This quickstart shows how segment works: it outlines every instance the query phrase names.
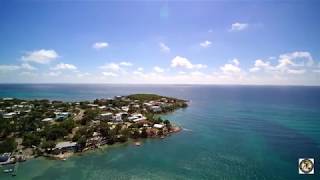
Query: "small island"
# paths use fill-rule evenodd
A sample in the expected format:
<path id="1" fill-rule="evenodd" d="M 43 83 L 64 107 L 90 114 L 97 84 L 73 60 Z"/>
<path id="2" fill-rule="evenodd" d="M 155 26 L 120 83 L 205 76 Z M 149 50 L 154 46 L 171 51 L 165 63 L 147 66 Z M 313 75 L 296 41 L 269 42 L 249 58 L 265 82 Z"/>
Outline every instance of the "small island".
<path id="1" fill-rule="evenodd" d="M 140 143 L 137 139 L 154 137 L 163 138 L 175 132 L 178 132 L 181 128 L 175 125 L 168 120 L 160 117 L 160 114 L 171 112 L 177 109 L 187 107 L 187 101 L 175 98 L 162 96 L 153 94 L 134 94 L 126 96 L 117 96 L 113 98 L 101 99 L 97 99 L 93 101 L 70 102 L 42 100 L 25 100 L 13 98 L 3 98 L 0 102 L 0 165 L 10 164 L 23 161 L 34 157 L 43 156 L 58 159 L 63 159 L 75 153 L 79 153 L 115 143 L 123 143 L 132 140 L 139 147 Z"/>

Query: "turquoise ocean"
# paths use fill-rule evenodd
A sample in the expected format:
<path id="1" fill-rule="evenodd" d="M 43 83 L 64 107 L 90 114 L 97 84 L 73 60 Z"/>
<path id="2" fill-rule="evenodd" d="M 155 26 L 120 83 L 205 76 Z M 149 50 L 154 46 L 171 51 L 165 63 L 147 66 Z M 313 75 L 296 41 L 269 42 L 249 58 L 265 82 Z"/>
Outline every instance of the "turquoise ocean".
<path id="1" fill-rule="evenodd" d="M 290 180 L 311 179 L 320 179 L 320 87 L 286 86 L 220 86 L 198 85 L 114 85 L 92 84 L 1 84 L 0 89 L 0 97 L 13 97 L 27 99 L 45 99 L 71 101 L 88 100 L 111 97 L 118 95 L 126 95 L 134 93 L 154 93 L 181 98 L 189 100 L 189 107 L 163 116 L 182 126 L 184 130 L 165 139 L 148 139 L 144 141 L 142 146 L 138 147 L 128 143 L 114 146 L 104 149 L 75 156 L 63 161 L 48 160 L 43 157 L 20 163 L 16 177 L 12 177 L 0 172 L 0 179 L 35 180 L 67 180 L 134 179 L 140 180 L 147 179 L 196 179 L 255 179 L 259 180 L 268 179 L 286 179 Z M 315 175 L 298 175 L 298 158 L 315 157 Z"/>

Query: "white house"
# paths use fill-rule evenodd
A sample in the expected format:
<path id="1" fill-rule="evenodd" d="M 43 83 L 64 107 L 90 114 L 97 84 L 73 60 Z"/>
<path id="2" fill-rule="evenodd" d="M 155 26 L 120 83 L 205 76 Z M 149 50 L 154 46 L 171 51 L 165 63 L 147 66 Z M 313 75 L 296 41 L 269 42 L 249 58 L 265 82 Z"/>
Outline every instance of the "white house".
<path id="1" fill-rule="evenodd" d="M 102 110 L 104 110 L 108 108 L 105 106 L 99 106 L 98 108 Z"/>
<path id="2" fill-rule="evenodd" d="M 74 150 L 76 148 L 77 144 L 76 142 L 64 141 L 66 142 L 60 142 L 56 144 L 55 149 L 60 150 Z"/>
<path id="3" fill-rule="evenodd" d="M 151 107 L 153 105 L 150 103 L 143 103 L 144 106 Z"/>
<path id="4" fill-rule="evenodd" d="M 146 117 L 141 114 L 133 114 L 129 117 L 128 118 L 129 121 L 137 122 L 141 121 L 146 120 Z"/>
<path id="5" fill-rule="evenodd" d="M 127 106 L 122 106 L 121 109 L 126 112 L 130 111 L 129 110 L 129 107 Z"/>
<path id="6" fill-rule="evenodd" d="M 46 118 L 40 121 L 44 122 L 50 122 L 54 120 L 53 118 Z"/>
<path id="7" fill-rule="evenodd" d="M 108 112 L 106 113 L 100 114 L 100 120 L 106 120 L 107 121 L 112 120 L 113 116 L 114 115 L 110 112 Z"/>
<path id="8" fill-rule="evenodd" d="M 162 124 L 154 124 L 154 128 L 161 129 L 165 126 Z"/>
<path id="9" fill-rule="evenodd" d="M 99 106 L 96 104 L 89 104 L 86 106 L 93 108 L 97 108 Z"/>
<path id="10" fill-rule="evenodd" d="M 150 109 L 154 112 L 161 112 L 162 110 L 160 106 L 151 106 Z"/>
<path id="11" fill-rule="evenodd" d="M 122 113 L 118 113 L 115 115 L 115 119 L 114 120 L 118 122 L 121 121 L 122 121 Z"/>
<path id="12" fill-rule="evenodd" d="M 69 115 L 71 113 L 67 112 L 55 112 L 56 117 L 54 118 L 61 120 L 62 118 L 62 120 L 66 119 Z"/>
<path id="13" fill-rule="evenodd" d="M 3 114 L 3 118 L 5 119 L 9 119 L 13 118 L 16 114 L 15 112 L 9 112 L 11 113 L 7 113 Z"/>

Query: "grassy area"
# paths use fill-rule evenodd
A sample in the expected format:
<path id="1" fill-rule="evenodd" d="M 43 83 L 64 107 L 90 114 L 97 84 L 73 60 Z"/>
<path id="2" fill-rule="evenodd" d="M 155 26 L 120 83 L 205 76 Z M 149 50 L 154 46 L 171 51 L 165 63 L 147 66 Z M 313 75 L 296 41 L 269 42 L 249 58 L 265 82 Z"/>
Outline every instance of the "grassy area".
<path id="1" fill-rule="evenodd" d="M 154 94 L 134 94 L 130 95 L 127 97 L 133 100 L 148 101 L 159 100 L 161 98 L 175 99 L 176 98 L 167 97 Z"/>

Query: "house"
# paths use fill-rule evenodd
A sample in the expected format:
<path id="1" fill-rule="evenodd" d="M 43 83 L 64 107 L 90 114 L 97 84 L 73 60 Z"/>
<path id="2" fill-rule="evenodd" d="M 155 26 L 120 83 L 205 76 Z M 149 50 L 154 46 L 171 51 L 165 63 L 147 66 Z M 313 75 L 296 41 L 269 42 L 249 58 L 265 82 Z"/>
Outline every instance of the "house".
<path id="1" fill-rule="evenodd" d="M 136 109 L 139 109 L 140 107 L 140 105 L 138 104 L 134 104 L 132 107 Z"/>
<path id="2" fill-rule="evenodd" d="M 122 110 L 126 112 L 130 111 L 129 110 L 129 107 L 127 106 L 122 106 L 121 109 Z"/>
<path id="3" fill-rule="evenodd" d="M 128 118 L 129 121 L 137 122 L 146 120 L 146 116 L 145 118 L 142 114 L 133 114 L 129 117 Z"/>
<path id="4" fill-rule="evenodd" d="M 116 101 L 117 100 L 121 100 L 122 98 L 122 96 L 115 96 Z"/>
<path id="5" fill-rule="evenodd" d="M 114 121 L 120 122 L 118 121 L 124 121 L 128 119 L 128 113 L 126 112 L 119 112 L 121 113 L 117 113 L 115 116 Z"/>
<path id="6" fill-rule="evenodd" d="M 11 154 L 12 153 L 2 153 L 4 154 L 0 154 L 0 165 L 9 164 L 11 161 L 10 162 Z"/>
<path id="7" fill-rule="evenodd" d="M 162 110 L 160 106 L 156 105 L 157 106 L 151 106 L 150 109 L 154 112 L 161 112 Z"/>
<path id="8" fill-rule="evenodd" d="M 3 118 L 5 119 L 9 119 L 13 118 L 16 114 L 15 112 L 9 112 L 11 113 L 7 113 L 3 114 Z"/>
<path id="9" fill-rule="evenodd" d="M 40 121 L 44 122 L 50 122 L 54 121 L 54 118 L 46 118 Z"/>
<path id="10" fill-rule="evenodd" d="M 105 106 L 99 106 L 98 108 L 102 110 L 106 110 L 108 108 Z"/>
<path id="11" fill-rule="evenodd" d="M 87 106 L 92 108 L 96 108 L 100 105 L 94 104 L 87 104 Z"/>
<path id="12" fill-rule="evenodd" d="M 158 129 L 162 129 L 164 126 L 164 124 L 154 124 L 154 126 L 153 127 Z"/>
<path id="13" fill-rule="evenodd" d="M 65 142 L 61 142 L 57 143 L 54 149 L 54 150 L 59 152 L 68 151 L 74 151 L 76 149 L 77 145 L 77 143 L 76 142 L 64 141 Z"/>
<path id="14" fill-rule="evenodd" d="M 107 112 L 107 113 L 100 114 L 99 116 L 100 120 L 102 120 L 109 121 L 113 119 L 113 114 L 111 112 Z"/>
<path id="15" fill-rule="evenodd" d="M 167 102 L 168 102 L 167 98 L 161 98 L 161 101 L 166 103 Z"/>
<path id="16" fill-rule="evenodd" d="M 63 120 L 69 117 L 70 113 L 68 112 L 55 112 L 54 114 L 57 116 L 55 118 L 58 120 Z"/>
<path id="17" fill-rule="evenodd" d="M 144 106 L 151 107 L 153 105 L 150 103 L 143 103 Z"/>
<path id="18" fill-rule="evenodd" d="M 117 113 L 115 116 L 114 121 L 120 122 L 121 120 L 122 122 L 122 113 Z"/>

